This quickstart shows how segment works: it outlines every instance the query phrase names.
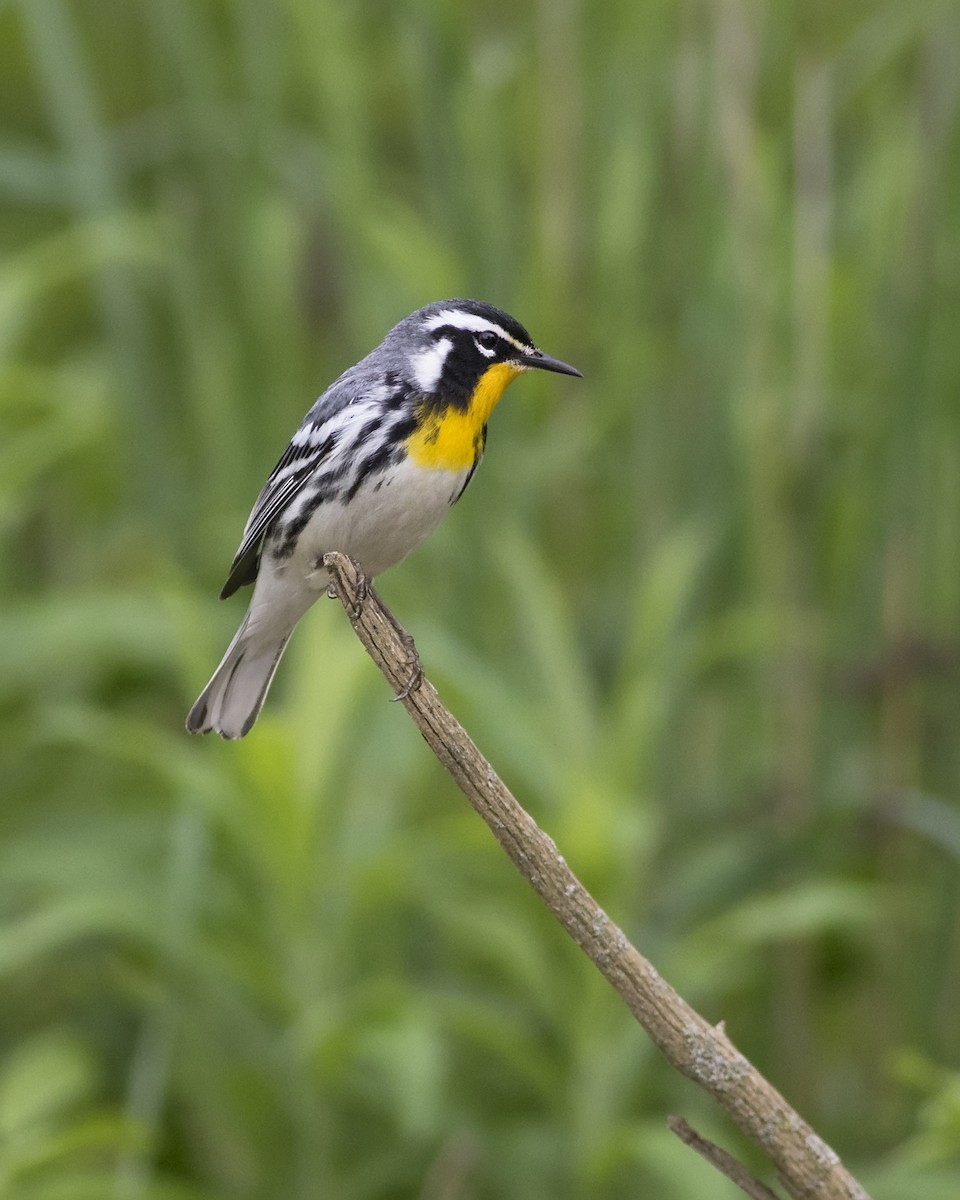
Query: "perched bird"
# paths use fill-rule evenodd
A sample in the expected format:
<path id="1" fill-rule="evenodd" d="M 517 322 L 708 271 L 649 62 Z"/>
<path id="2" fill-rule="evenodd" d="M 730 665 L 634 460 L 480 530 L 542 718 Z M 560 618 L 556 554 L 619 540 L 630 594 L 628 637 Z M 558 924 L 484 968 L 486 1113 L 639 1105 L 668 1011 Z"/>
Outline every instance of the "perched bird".
<path id="1" fill-rule="evenodd" d="M 496 307 L 476 300 L 454 299 L 429 304 L 399 322 L 373 351 L 334 382 L 310 409 L 256 500 L 220 598 L 227 598 L 244 585 L 255 584 L 248 611 L 212 678 L 188 714 L 186 729 L 195 733 L 218 732 L 223 739 L 246 736 L 258 716 L 281 655 L 298 620 L 330 586 L 322 556 L 335 549 L 355 558 L 369 580 L 401 560 L 425 539 L 468 485 L 484 452 L 487 421 L 510 381 L 532 367 L 579 377 L 579 370 L 538 350 L 523 325 Z"/>

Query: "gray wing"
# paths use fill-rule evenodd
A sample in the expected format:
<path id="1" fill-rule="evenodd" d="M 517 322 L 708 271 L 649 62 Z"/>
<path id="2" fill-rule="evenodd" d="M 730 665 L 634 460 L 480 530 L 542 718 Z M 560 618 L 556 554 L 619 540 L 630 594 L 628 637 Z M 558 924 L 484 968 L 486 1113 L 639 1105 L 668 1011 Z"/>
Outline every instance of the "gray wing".
<path id="1" fill-rule="evenodd" d="M 306 416 L 261 490 L 248 519 L 227 579 L 220 593 L 221 600 L 227 598 L 241 587 L 254 582 L 257 576 L 263 542 L 275 520 L 300 491 L 336 446 L 343 428 L 343 422 L 331 420 L 363 396 L 361 363 L 343 375 L 320 397 Z"/>

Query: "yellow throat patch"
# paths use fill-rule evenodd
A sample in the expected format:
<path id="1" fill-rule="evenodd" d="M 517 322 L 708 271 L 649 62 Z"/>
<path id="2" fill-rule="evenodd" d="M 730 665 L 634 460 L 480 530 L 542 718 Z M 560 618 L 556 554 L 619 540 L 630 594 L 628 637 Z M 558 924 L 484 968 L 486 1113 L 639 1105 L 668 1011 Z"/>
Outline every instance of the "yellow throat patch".
<path id="1" fill-rule="evenodd" d="M 482 449 L 482 432 L 492 412 L 509 383 L 521 373 L 524 368 L 508 363 L 497 363 L 488 368 L 480 378 L 466 410 L 459 410 L 452 407 L 429 414 L 420 426 L 406 442 L 406 450 L 417 465 L 429 468 L 457 471 L 471 468 Z"/>

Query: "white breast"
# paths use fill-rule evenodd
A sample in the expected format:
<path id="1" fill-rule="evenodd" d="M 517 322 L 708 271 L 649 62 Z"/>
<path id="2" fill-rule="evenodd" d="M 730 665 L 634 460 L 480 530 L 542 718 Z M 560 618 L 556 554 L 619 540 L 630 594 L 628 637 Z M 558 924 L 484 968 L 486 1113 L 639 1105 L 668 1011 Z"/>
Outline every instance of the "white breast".
<path id="1" fill-rule="evenodd" d="M 464 485 L 468 472 L 422 468 L 405 458 L 402 462 L 367 480 L 348 504 L 332 501 L 322 504 L 312 516 L 299 539 L 296 552 L 283 566 L 285 575 L 308 574 L 327 551 L 338 550 L 358 560 L 367 576 L 372 579 L 401 560 L 421 543 L 438 524 Z"/>

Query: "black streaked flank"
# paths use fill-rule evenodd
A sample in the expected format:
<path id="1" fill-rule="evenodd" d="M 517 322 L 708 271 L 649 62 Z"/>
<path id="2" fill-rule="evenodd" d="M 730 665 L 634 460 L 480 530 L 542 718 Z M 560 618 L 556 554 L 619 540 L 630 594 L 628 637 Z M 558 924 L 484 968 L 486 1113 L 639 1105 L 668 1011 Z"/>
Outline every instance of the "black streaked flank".
<path id="1" fill-rule="evenodd" d="M 288 558 L 293 554 L 300 535 L 321 505 L 329 502 L 335 498 L 337 489 L 333 485 L 325 486 L 321 485 L 317 486 L 308 500 L 304 502 L 298 515 L 281 524 L 278 522 L 269 536 L 269 551 L 277 559 Z"/>
<path id="2" fill-rule="evenodd" d="M 353 481 L 347 490 L 340 497 L 340 503 L 345 504 L 353 500 L 360 488 L 371 476 L 383 471 L 387 466 L 400 461 L 404 453 L 402 446 L 389 441 L 385 441 L 382 445 L 360 463 Z"/>

